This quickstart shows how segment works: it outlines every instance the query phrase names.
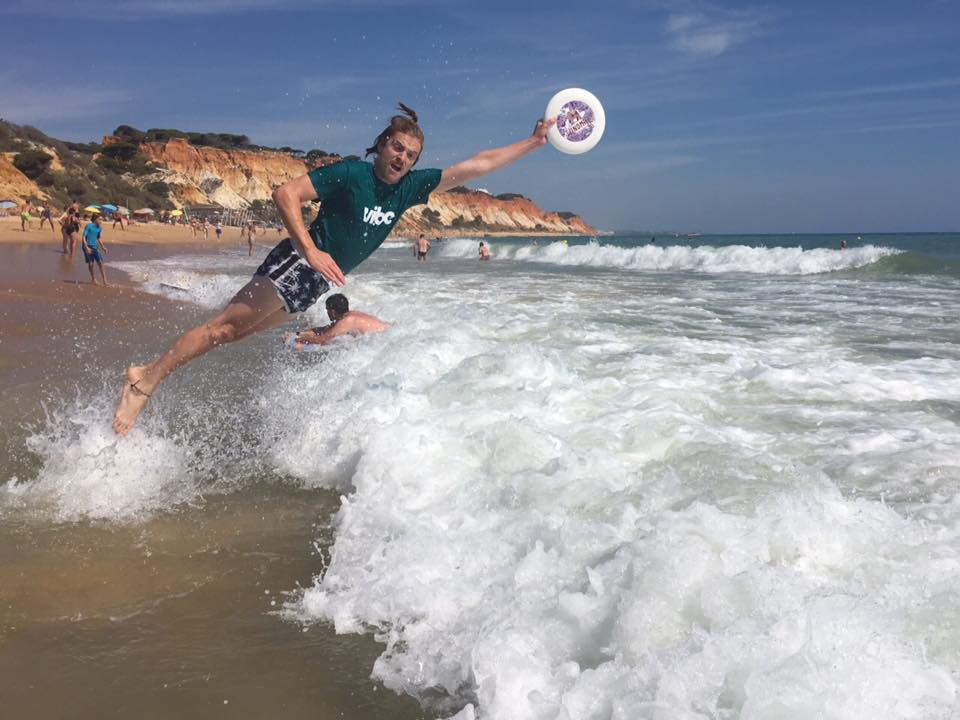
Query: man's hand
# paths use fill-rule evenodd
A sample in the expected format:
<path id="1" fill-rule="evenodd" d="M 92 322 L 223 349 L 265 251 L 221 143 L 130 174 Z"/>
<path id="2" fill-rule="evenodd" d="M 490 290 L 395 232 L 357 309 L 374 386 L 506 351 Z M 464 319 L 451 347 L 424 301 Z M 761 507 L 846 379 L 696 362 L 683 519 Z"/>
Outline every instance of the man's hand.
<path id="1" fill-rule="evenodd" d="M 310 266 L 313 269 L 320 274 L 329 282 L 337 286 L 343 286 L 346 282 L 346 278 L 330 254 L 319 250 L 314 250 L 303 258 Z"/>
<path id="2" fill-rule="evenodd" d="M 556 118 L 552 118 L 547 120 L 538 119 L 532 134 L 533 137 L 537 139 L 539 145 L 545 145 L 548 139 L 547 135 L 550 128 L 551 127 L 556 124 Z"/>

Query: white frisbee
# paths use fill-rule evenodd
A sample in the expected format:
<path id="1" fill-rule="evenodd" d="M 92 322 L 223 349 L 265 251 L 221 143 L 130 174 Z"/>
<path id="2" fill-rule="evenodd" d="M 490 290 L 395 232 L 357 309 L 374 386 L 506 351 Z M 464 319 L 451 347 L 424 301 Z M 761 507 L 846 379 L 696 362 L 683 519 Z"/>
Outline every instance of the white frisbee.
<path id="1" fill-rule="evenodd" d="M 569 88 L 559 92 L 552 97 L 548 104 L 544 115 L 545 119 L 556 118 L 557 123 L 548 130 L 548 139 L 555 148 L 567 154 L 580 154 L 589 151 L 601 140 L 605 127 L 605 114 L 600 101 L 589 91 L 578 88 Z"/>

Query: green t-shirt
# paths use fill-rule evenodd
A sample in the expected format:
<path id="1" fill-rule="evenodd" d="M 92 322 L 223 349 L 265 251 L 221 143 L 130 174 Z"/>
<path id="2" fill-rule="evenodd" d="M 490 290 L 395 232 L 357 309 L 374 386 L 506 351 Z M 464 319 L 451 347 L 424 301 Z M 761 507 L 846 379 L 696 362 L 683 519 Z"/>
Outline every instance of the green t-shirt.
<path id="1" fill-rule="evenodd" d="M 400 182 L 390 185 L 376 178 L 372 163 L 360 161 L 343 161 L 312 170 L 308 174 L 321 202 L 321 206 L 316 218 L 310 227 L 310 235 L 318 248 L 330 254 L 343 272 L 348 273 L 377 249 L 384 241 L 404 211 L 413 206 L 426 203 L 430 194 L 440 183 L 442 171 L 438 169 L 413 170 L 407 173 Z"/>

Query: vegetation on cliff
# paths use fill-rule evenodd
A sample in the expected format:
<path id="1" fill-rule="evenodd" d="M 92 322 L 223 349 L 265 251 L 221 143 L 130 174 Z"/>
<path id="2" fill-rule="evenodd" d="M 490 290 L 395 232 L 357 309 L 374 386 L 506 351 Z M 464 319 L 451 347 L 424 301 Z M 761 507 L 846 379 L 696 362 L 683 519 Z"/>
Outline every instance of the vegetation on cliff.
<path id="1" fill-rule="evenodd" d="M 64 142 L 48 136 L 36 128 L 0 121 L 0 151 L 12 155 L 12 164 L 37 185 L 56 207 L 64 207 L 75 200 L 83 204 L 109 201 L 123 203 L 136 208 L 144 206 L 160 209 L 175 207 L 168 197 L 169 189 L 161 184 L 147 184 L 143 186 L 133 180 L 134 176 L 153 172 L 138 151 L 137 146 L 123 142 L 115 150 L 97 146 L 96 152 L 91 152 L 90 145 Z"/>

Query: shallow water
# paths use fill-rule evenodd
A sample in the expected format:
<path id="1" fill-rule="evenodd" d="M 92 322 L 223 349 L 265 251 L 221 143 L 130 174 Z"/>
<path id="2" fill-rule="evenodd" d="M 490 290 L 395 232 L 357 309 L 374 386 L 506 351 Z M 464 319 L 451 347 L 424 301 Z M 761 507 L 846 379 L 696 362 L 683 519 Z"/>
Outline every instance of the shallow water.
<path id="1" fill-rule="evenodd" d="M 90 394 L 120 372 L 128 356 L 80 365 L 76 393 L 48 400 L 46 416 L 3 427 L 22 452 L 0 497 L 0 522 L 18 546 L 44 548 L 67 536 L 56 555 L 65 566 L 89 545 L 110 559 L 100 568 L 77 564 L 66 585 L 85 587 L 78 603 L 21 601 L 19 626 L 50 623 L 49 648 L 85 637 L 108 653 L 130 654 L 137 635 L 154 636 L 141 650 L 175 658 L 178 646 L 155 645 L 174 628 L 196 638 L 195 663 L 224 663 L 217 692 L 196 691 L 207 708 L 248 688 L 251 673 L 235 662 L 248 644 L 268 647 L 260 684 L 283 697 L 330 698 L 324 672 L 294 638 L 351 639 L 348 665 L 369 669 L 342 680 L 354 692 L 390 699 L 391 717 L 405 712 L 497 718 L 772 717 L 948 717 L 957 712 L 960 675 L 960 383 L 960 289 L 955 236 L 867 236 L 840 252 L 837 237 L 656 238 L 633 236 L 568 241 L 492 240 L 493 262 L 479 263 L 474 240 L 450 240 L 436 245 L 426 265 L 415 263 L 410 247 L 390 243 L 349 279 L 351 304 L 395 324 L 386 334 L 340 341 L 325 351 L 298 355 L 281 347 L 278 331 L 220 351 L 171 378 L 134 435 L 119 444 L 107 429 L 111 400 Z M 256 264 L 238 253 L 116 264 L 187 324 L 224 303 Z M 148 562 L 156 581 L 136 581 L 137 537 L 158 533 L 169 524 L 170 569 Z M 233 558 L 214 598 L 190 582 L 215 574 L 224 554 Z M 230 536 L 230 553 L 215 554 L 179 537 Z M 195 629 L 234 621 L 254 629 L 218 639 Z M 14 551 L 9 562 L 52 578 L 40 557 Z M 108 585 L 129 575 L 135 580 L 122 594 L 85 589 L 102 577 Z M 143 629 L 136 619 L 157 599 L 165 620 Z M 137 336 L 148 357 L 166 344 L 159 334 Z M 130 684 L 148 665 L 117 663 Z M 257 567 L 274 574 L 262 594 Z M 333 544 L 317 557 L 309 541 Z M 84 633 L 88 615 L 104 625 Z M 251 519 L 270 506 L 261 527 Z M 323 321 L 316 310 L 302 324 Z"/>

